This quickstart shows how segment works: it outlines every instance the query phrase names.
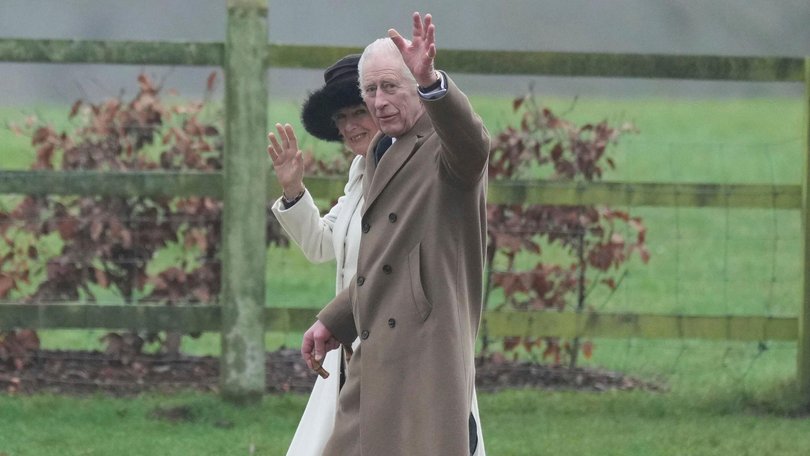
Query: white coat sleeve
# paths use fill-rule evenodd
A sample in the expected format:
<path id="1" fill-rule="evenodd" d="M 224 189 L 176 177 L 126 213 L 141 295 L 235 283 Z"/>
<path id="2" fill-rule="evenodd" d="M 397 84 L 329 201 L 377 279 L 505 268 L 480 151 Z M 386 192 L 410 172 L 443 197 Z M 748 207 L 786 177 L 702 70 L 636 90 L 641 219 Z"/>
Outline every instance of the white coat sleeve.
<path id="1" fill-rule="evenodd" d="M 325 262 L 335 258 L 335 254 L 332 239 L 332 234 L 335 221 L 341 209 L 341 204 L 346 198 L 345 193 L 325 216 L 321 217 L 317 207 L 309 191 L 305 190 L 303 197 L 289 209 L 285 209 L 280 197 L 272 206 L 272 210 L 281 225 L 293 241 L 302 251 L 308 260 L 315 263 Z"/>

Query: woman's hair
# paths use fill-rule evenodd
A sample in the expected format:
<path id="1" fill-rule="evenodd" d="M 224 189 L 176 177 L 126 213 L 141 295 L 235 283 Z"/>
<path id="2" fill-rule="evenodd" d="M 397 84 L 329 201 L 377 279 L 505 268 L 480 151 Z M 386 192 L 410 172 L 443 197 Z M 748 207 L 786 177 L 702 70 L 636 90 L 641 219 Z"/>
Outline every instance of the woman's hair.
<path id="1" fill-rule="evenodd" d="M 379 38 L 367 46 L 360 57 L 358 64 L 358 70 L 359 74 L 358 83 L 361 96 L 364 95 L 362 84 L 364 73 L 364 63 L 370 59 L 376 59 L 382 57 L 386 57 L 392 60 L 400 63 L 402 76 L 405 81 L 412 82 L 415 87 L 417 85 L 416 80 L 406 65 L 398 48 L 390 38 Z"/>

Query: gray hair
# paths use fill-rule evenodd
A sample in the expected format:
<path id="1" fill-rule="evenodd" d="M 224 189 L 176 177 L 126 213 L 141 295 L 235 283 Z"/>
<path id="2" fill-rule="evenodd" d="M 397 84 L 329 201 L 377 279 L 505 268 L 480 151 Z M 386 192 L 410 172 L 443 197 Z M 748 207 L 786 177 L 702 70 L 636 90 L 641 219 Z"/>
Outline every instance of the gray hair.
<path id="1" fill-rule="evenodd" d="M 358 71 L 359 75 L 358 82 L 361 97 L 364 97 L 363 83 L 365 62 L 370 59 L 386 56 L 400 63 L 402 76 L 405 81 L 412 82 L 416 89 L 417 83 L 413 75 L 406 65 L 398 48 L 389 37 L 377 39 L 365 48 L 358 62 Z"/>

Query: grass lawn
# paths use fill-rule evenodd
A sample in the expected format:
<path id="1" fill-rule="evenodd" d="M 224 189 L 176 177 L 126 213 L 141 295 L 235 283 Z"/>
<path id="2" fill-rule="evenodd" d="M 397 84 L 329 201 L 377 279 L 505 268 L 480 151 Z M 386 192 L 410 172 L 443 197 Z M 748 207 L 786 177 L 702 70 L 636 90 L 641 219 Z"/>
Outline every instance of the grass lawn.
<path id="1" fill-rule="evenodd" d="M 670 389 L 665 393 L 635 392 L 589 393 L 518 391 L 479 394 L 487 450 L 490 455 L 810 455 L 810 420 L 789 417 L 797 410 L 791 384 L 795 371 L 796 344 L 687 341 L 601 340 L 595 340 L 594 358 L 583 362 L 666 382 Z M 652 257 L 647 266 L 634 259 L 617 293 L 596 289 L 588 298 L 588 305 L 599 310 L 673 313 L 797 315 L 800 295 L 800 228 L 798 211 L 667 208 L 624 208 L 645 220 Z M 261 405 L 239 410 L 222 403 L 214 395 L 192 394 L 167 397 L 152 394 L 133 399 L 0 396 L 0 455 L 283 454 L 307 398 L 298 395 L 268 396 Z M 801 177 L 803 133 L 801 100 L 771 99 L 727 100 L 592 100 L 579 100 L 569 117 L 577 121 L 632 121 L 641 133 L 623 138 L 614 152 L 618 169 L 606 173 L 605 180 L 685 182 L 799 184 Z M 333 296 L 333 264 L 310 265 L 297 250 L 270 248 L 267 263 L 267 303 L 271 306 L 317 307 Z M 97 349 L 101 331 L 42 331 L 44 347 Z M 31 157 L 27 141 L 0 129 L 0 155 L 4 169 L 25 169 Z M 493 133 L 513 118 L 509 101 L 473 96 L 473 102 Z M 219 336 L 206 333 L 202 338 L 185 340 L 185 351 L 196 354 L 219 353 Z M 298 121 L 295 103 L 271 105 L 270 121 Z M 267 347 L 298 346 L 301 334 L 268 332 Z M 158 407 L 184 407 L 188 419 L 174 423 L 152 417 Z M 571 100 L 542 99 L 560 114 L 571 106 Z M 329 154 L 332 146 L 304 139 L 304 147 L 313 146 L 318 154 Z M 0 109 L 0 123 L 20 117 L 20 112 Z M 65 110 L 41 107 L 35 111 L 48 116 Z"/>
<path id="2" fill-rule="evenodd" d="M 810 420 L 791 418 L 750 409 L 733 393 L 714 392 L 710 397 L 696 397 L 679 392 L 662 394 L 641 392 L 577 393 L 520 390 L 479 395 L 487 452 L 491 455 L 531 456 L 554 454 L 593 456 L 616 455 L 696 455 L 760 455 L 805 456 L 810 450 Z M 19 397 L 0 396 L 0 421 L 3 425 L 0 435 L 0 453 L 10 456 L 39 455 L 190 455 L 279 455 L 284 454 L 306 400 L 302 395 L 267 396 L 261 404 L 240 409 L 223 403 L 215 396 L 186 394 L 173 396 L 147 395 L 138 398 L 116 399 L 105 397 L 74 398 L 49 396 Z M 180 419 L 160 418 L 172 409 Z"/>
<path id="3" fill-rule="evenodd" d="M 297 424 L 305 398 L 298 395 L 267 397 L 261 405 L 243 408 L 227 405 L 214 395 L 188 395 L 167 396 L 150 395 L 132 399 L 115 399 L 107 397 L 74 398 L 50 396 L 19 398 L 0 397 L 0 418 L 3 424 L 0 434 L 0 453 L 10 456 L 39 455 L 178 455 L 282 455 Z M 159 410 L 178 409 L 177 420 L 160 418 Z"/>
<path id="4" fill-rule="evenodd" d="M 810 430 L 810 421 L 757 415 L 727 409 L 721 404 L 696 404 L 674 395 L 660 396 L 640 392 L 595 394 L 512 391 L 494 395 L 485 395 L 480 399 L 485 428 L 488 453 L 495 455 L 534 456 L 547 454 L 608 456 L 745 455 L 803 455 L 810 451 L 810 442 L 804 437 Z"/>

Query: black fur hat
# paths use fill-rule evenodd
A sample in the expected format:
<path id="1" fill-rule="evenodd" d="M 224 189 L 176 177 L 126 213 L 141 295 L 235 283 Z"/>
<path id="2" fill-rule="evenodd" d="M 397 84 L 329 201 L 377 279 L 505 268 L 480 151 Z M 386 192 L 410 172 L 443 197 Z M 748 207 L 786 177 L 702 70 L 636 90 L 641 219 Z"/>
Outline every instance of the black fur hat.
<path id="1" fill-rule="evenodd" d="M 303 105 L 301 116 L 304 127 L 309 133 L 318 138 L 328 141 L 341 141 L 342 139 L 331 117 L 340 109 L 357 105 L 363 103 L 358 86 L 358 70 L 359 54 L 353 54 L 342 58 L 325 70 L 324 75 L 325 86 L 311 93 Z"/>

